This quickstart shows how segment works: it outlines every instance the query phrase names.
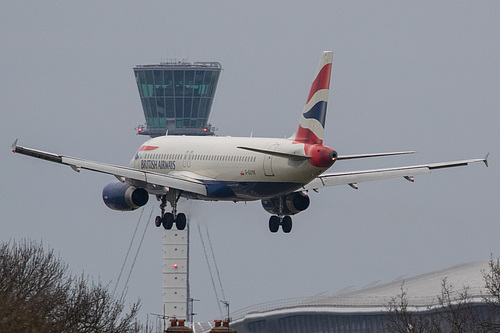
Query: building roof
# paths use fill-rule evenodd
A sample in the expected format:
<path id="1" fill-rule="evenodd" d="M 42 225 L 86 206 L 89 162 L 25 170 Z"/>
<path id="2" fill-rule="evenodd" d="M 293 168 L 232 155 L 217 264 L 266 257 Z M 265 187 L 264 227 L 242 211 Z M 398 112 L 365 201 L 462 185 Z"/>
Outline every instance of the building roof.
<path id="1" fill-rule="evenodd" d="M 399 278 L 389 283 L 383 284 L 371 284 L 361 290 L 354 290 L 350 286 L 333 295 L 321 294 L 315 296 L 281 300 L 259 304 L 243 309 L 233 314 L 233 322 L 255 320 L 259 318 L 270 317 L 302 313 L 378 313 L 387 311 L 388 302 L 405 291 L 407 296 L 410 307 L 426 307 L 437 304 L 437 296 L 441 295 L 442 281 L 446 278 L 447 285 L 452 287 L 454 292 L 458 293 L 467 288 L 470 296 L 481 298 L 486 292 L 483 271 L 489 271 L 488 261 L 480 261 L 455 266 L 445 269 L 409 278 Z"/>

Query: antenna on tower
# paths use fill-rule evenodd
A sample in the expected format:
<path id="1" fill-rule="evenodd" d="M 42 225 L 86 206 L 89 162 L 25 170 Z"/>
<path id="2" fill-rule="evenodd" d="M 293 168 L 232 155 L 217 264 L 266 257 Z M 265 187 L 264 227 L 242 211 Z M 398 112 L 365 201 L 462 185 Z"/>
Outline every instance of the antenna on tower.
<path id="1" fill-rule="evenodd" d="M 229 301 L 225 300 L 218 300 L 226 306 L 227 312 L 227 322 L 229 323 L 231 321 L 230 318 L 229 303 Z"/>

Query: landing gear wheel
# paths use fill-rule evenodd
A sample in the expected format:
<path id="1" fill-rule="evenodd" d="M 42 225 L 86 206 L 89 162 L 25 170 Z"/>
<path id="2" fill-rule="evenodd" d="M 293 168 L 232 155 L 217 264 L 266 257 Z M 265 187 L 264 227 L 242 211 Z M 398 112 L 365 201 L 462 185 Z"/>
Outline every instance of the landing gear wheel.
<path id="1" fill-rule="evenodd" d="M 178 230 L 184 230 L 186 226 L 187 222 L 187 219 L 185 214 L 183 213 L 178 213 L 176 219 L 176 226 Z"/>
<path id="2" fill-rule="evenodd" d="M 292 228 L 292 220 L 290 216 L 284 216 L 282 220 L 282 229 L 284 233 L 290 233 Z"/>
<path id="3" fill-rule="evenodd" d="M 274 215 L 275 216 L 271 216 L 269 220 L 269 229 L 272 233 L 276 233 L 279 229 L 280 222 L 280 218 L 279 217 Z"/>
<path id="4" fill-rule="evenodd" d="M 155 221 L 155 225 L 156 227 L 160 227 L 162 224 L 162 218 L 160 216 L 156 216 Z"/>
<path id="5" fill-rule="evenodd" d="M 162 222 L 164 229 L 168 230 L 172 229 L 174 221 L 174 215 L 171 213 L 165 213 L 162 219 Z"/>

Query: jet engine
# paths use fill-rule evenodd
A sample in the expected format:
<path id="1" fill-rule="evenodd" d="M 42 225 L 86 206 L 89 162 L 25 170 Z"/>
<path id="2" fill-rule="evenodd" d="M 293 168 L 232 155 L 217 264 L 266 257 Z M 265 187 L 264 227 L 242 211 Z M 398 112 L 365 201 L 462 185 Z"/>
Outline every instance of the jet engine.
<path id="1" fill-rule="evenodd" d="M 283 196 L 274 198 L 265 199 L 261 200 L 263 208 L 268 212 L 272 214 L 279 215 L 293 215 L 298 213 L 308 208 L 310 203 L 310 200 L 308 196 L 302 192 L 294 192 Z M 282 207 L 280 212 L 280 206 Z"/>
<path id="2" fill-rule="evenodd" d="M 116 182 L 115 183 L 111 183 L 105 186 L 102 193 L 104 202 L 110 209 L 122 211 L 132 211 L 144 205 L 148 202 L 149 196 L 148 192 L 143 188 L 137 188 L 126 183 Z"/>

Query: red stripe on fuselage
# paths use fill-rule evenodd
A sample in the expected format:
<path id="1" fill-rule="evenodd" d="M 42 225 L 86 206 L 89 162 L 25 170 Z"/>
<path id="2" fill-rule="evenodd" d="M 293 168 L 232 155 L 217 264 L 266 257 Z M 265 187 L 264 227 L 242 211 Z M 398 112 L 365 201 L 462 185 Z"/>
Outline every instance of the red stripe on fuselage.
<path id="1" fill-rule="evenodd" d="M 139 149 L 139 151 L 149 151 L 154 150 L 160 147 L 156 146 L 141 146 Z"/>
<path id="2" fill-rule="evenodd" d="M 321 69 L 318 75 L 313 82 L 311 86 L 310 92 L 306 103 L 307 104 L 315 93 L 320 90 L 325 89 L 329 89 L 331 73 L 332 63 L 328 63 Z"/>

